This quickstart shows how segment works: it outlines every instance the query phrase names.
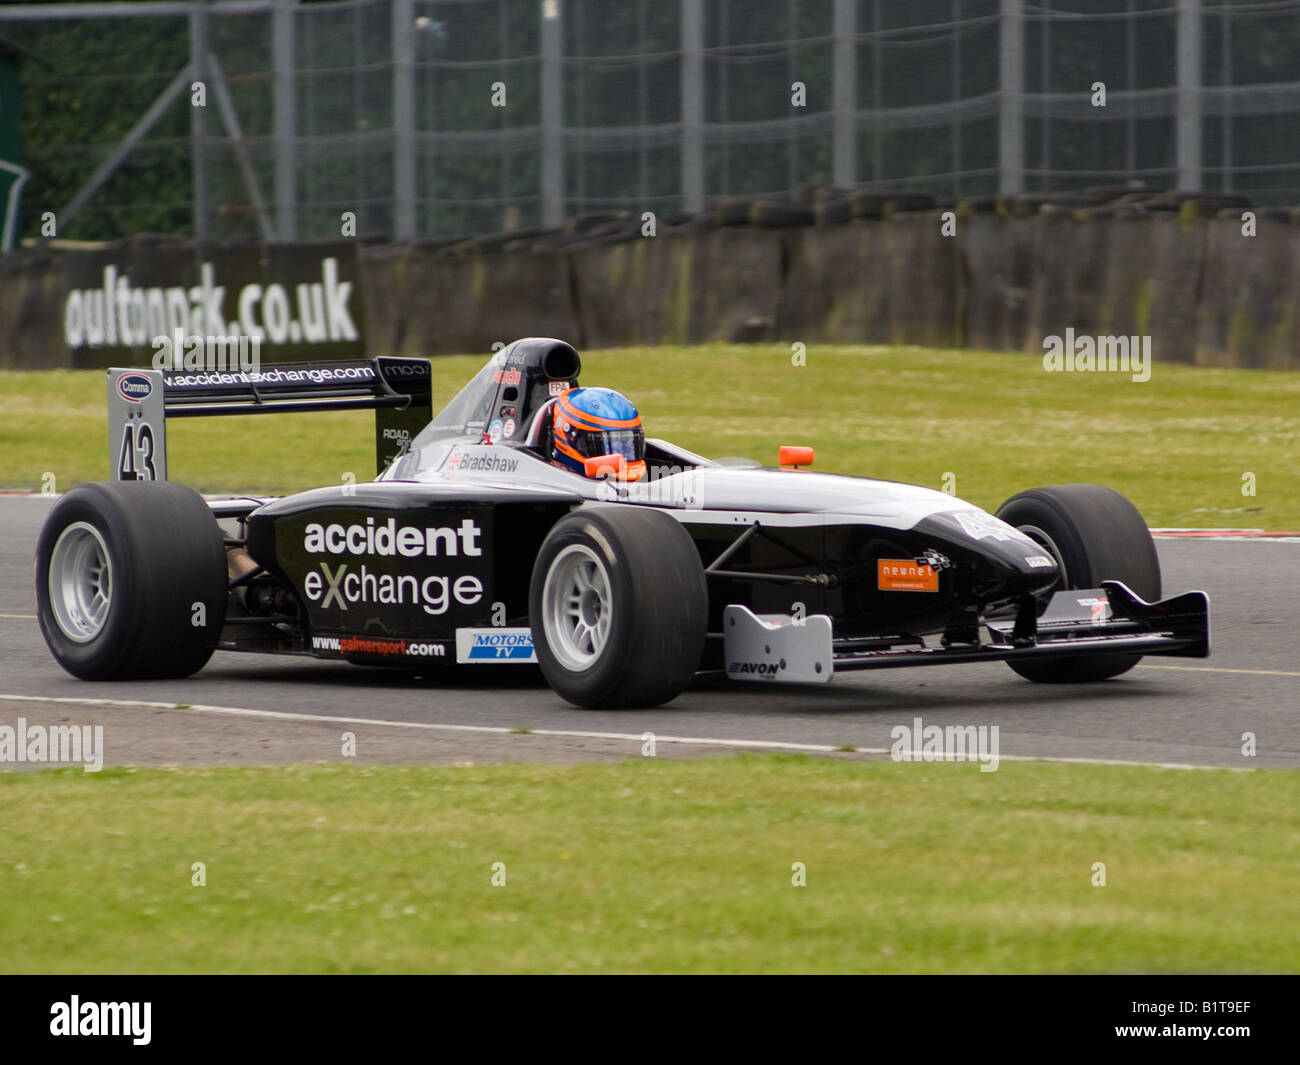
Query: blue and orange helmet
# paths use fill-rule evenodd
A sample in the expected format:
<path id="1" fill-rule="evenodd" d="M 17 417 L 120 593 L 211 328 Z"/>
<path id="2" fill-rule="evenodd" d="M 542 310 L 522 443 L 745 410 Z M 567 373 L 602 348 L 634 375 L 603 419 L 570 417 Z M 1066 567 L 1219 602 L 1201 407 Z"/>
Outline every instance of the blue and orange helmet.
<path id="1" fill-rule="evenodd" d="M 627 398 L 611 388 L 576 388 L 562 394 L 554 405 L 552 459 L 558 464 L 584 475 L 614 476 L 622 480 L 635 481 L 645 474 L 645 439 L 639 412 Z M 588 474 L 587 460 L 610 456 L 610 462 L 603 465 L 600 474 Z"/>

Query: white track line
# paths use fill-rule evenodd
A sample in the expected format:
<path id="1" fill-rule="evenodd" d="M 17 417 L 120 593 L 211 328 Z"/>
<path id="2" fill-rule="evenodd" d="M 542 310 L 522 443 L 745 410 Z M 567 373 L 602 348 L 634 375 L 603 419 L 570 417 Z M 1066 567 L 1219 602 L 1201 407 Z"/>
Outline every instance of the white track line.
<path id="1" fill-rule="evenodd" d="M 151 709 L 187 713 L 207 713 L 277 720 L 506 735 L 520 735 L 621 740 L 639 744 L 645 741 L 645 734 L 572 730 L 530 729 L 525 734 L 512 727 L 399 721 L 193 704 L 182 708 L 175 703 L 130 700 L 37 696 L 0 693 L 0 701 L 9 700 L 24 702 Z M 843 753 L 837 745 L 796 743 L 780 741 L 669 736 L 654 734 L 654 742 L 743 749 L 803 751 L 817 753 Z M 1249 768 L 1111 759 L 1045 756 L 999 755 L 999 761 L 1052 762 L 1093 765 L 1122 766 L 1185 770 L 1205 770 L 1224 769 L 1237 772 L 1253 772 Z M 890 753 L 890 748 L 854 746 L 853 753 L 885 755 Z"/>

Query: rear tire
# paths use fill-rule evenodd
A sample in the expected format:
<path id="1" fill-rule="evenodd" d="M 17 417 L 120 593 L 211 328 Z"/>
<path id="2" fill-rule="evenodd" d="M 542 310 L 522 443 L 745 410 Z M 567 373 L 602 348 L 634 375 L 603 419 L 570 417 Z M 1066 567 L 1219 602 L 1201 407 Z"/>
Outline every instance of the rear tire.
<path id="1" fill-rule="evenodd" d="M 655 707 L 672 699 L 688 685 L 700 663 L 707 633 L 708 593 L 699 555 L 689 534 L 680 523 L 662 511 L 623 505 L 593 505 L 582 508 L 557 522 L 543 544 L 534 566 L 530 590 L 530 619 L 535 650 L 544 678 L 562 698 L 583 708 Z"/>
<path id="2" fill-rule="evenodd" d="M 54 505 L 37 540 L 36 591 L 40 629 L 55 659 L 69 673 L 86 681 L 186 677 L 199 670 L 209 660 L 224 623 L 227 591 L 226 561 L 222 534 L 208 506 L 194 490 L 172 482 L 101 482 L 75 487 Z"/>
<path id="3" fill-rule="evenodd" d="M 1030 536 L 1054 557 L 1062 573 L 1061 582 L 1049 591 L 1100 587 L 1102 580 L 1119 580 L 1148 602 L 1160 599 L 1161 578 L 1156 548 L 1146 524 L 1135 506 L 1123 495 L 1110 488 L 1096 485 L 1077 484 L 1034 489 L 1014 495 L 997 511 L 997 517 Z M 1007 664 L 1022 677 L 1040 683 L 1074 683 L 1104 680 L 1126 672 L 1138 664 L 1142 655 L 1116 654 L 1051 657 L 1029 660 L 1009 660 Z"/>

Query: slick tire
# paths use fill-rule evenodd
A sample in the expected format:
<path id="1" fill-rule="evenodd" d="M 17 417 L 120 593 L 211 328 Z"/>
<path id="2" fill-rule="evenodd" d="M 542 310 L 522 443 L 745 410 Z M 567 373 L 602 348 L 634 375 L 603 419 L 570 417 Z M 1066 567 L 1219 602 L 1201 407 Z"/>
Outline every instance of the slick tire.
<path id="1" fill-rule="evenodd" d="M 1161 598 L 1161 575 L 1155 546 L 1146 524 L 1136 507 L 1125 497 L 1111 488 L 1095 485 L 1077 484 L 1027 490 L 1012 497 L 997 511 L 997 517 L 1019 529 L 1047 549 L 1061 567 L 1062 581 L 1051 591 L 1099 587 L 1103 580 L 1120 580 L 1149 603 Z M 1129 671 L 1140 662 L 1142 655 L 1116 654 L 1054 657 L 1007 662 L 1018 675 L 1039 683 L 1074 683 L 1105 680 Z"/>
<path id="2" fill-rule="evenodd" d="M 708 608 L 706 581 L 695 545 L 681 524 L 662 511 L 624 505 L 585 506 L 558 521 L 546 538 L 536 560 L 530 586 L 530 619 L 535 650 L 543 677 L 562 698 L 578 706 L 590 708 L 654 707 L 669 701 L 687 686 L 699 665 L 706 639 Z"/>
<path id="3" fill-rule="evenodd" d="M 224 623 L 227 594 L 226 560 L 221 530 L 203 499 L 189 487 L 169 482 L 103 482 L 76 487 L 61 498 L 52 509 L 37 540 L 36 592 L 40 630 L 57 662 L 69 673 L 86 681 L 186 677 L 208 662 Z"/>

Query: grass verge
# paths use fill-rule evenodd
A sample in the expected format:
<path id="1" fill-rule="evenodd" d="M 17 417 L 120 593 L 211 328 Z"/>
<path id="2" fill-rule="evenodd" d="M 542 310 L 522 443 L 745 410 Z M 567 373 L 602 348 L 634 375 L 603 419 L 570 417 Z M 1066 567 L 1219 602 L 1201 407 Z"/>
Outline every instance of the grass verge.
<path id="1" fill-rule="evenodd" d="M 584 354 L 584 382 L 619 388 L 640 405 L 650 435 L 667 438 L 711 457 L 746 455 L 774 465 L 778 444 L 813 444 L 819 469 L 944 487 L 989 510 L 1025 487 L 1081 481 L 1109 484 L 1133 499 L 1151 525 L 1300 529 L 1300 499 L 1295 472 L 1300 466 L 1300 374 L 1158 364 L 1149 383 L 1134 383 L 1125 374 L 1045 373 L 1038 356 L 896 347 L 832 346 L 808 348 L 805 366 L 792 366 L 789 344 L 634 348 Z M 373 476 L 373 421 L 368 413 L 190 420 L 170 427 L 170 476 L 203 490 L 280 493 L 341 481 L 348 471 L 362 481 Z M 36 489 L 51 472 L 56 490 L 108 476 L 104 375 L 90 372 L 0 373 L 0 487 Z M 445 402 L 483 362 L 483 355 L 434 359 L 435 407 Z M 1253 474 L 1255 495 L 1242 495 L 1245 474 Z"/>
<path id="2" fill-rule="evenodd" d="M 1300 970 L 1294 933 L 1300 919 L 1300 773 L 1177 770 L 1008 762 L 993 774 L 969 764 L 904 764 L 747 755 L 696 761 L 634 761 L 617 765 L 432 768 L 321 766 L 263 769 L 54 771 L 0 775 L 5 822 L 0 874 L 0 969 L 7 972 L 954 972 L 1223 972 Z M 806 867 L 806 887 L 792 885 L 796 861 Z M 206 886 L 193 886 L 195 862 L 204 862 Z M 1094 886 L 1096 862 L 1105 862 L 1106 886 Z M 497 862 L 503 863 L 505 886 L 491 884 Z"/>

